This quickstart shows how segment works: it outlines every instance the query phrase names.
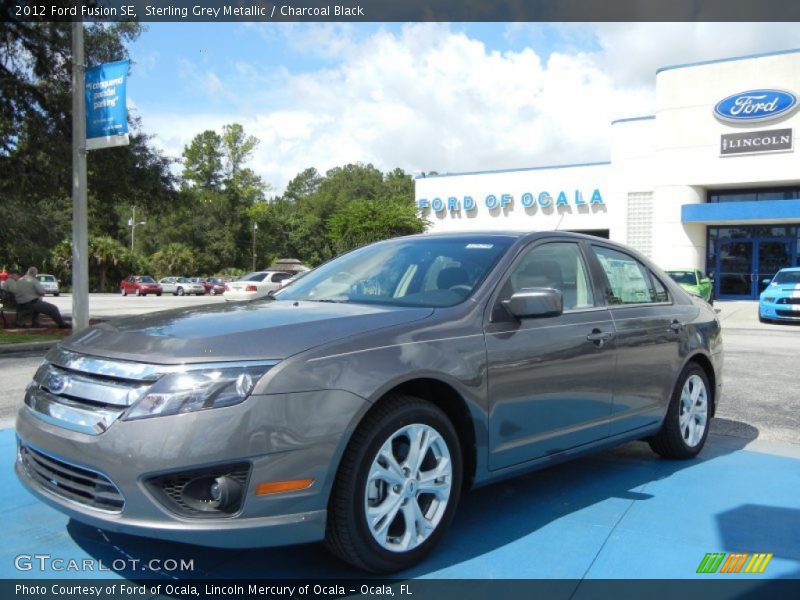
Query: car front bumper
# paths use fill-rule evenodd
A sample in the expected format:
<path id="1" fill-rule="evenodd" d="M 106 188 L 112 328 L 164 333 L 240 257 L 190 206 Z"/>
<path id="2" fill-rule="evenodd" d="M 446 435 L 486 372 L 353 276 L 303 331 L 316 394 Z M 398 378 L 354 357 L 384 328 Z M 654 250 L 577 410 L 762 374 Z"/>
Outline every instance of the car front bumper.
<path id="1" fill-rule="evenodd" d="M 338 462 L 357 416 L 366 408 L 364 399 L 344 391 L 319 391 L 294 394 L 252 396 L 240 405 L 194 413 L 129 421 L 117 420 L 103 434 L 94 435 L 68 430 L 42 420 L 31 409 L 24 405 L 17 417 L 18 454 L 15 469 L 20 481 L 37 497 L 76 520 L 105 530 L 208 546 L 230 548 L 265 547 L 317 541 L 324 538 L 327 502 Z M 240 508 L 232 515 L 184 514 L 153 486 L 159 477 L 209 469 L 232 463 L 248 464 L 249 472 Z M 57 480 L 47 481 L 21 457 L 29 452 L 72 467 L 78 472 L 92 471 L 114 484 L 125 503 L 120 510 L 102 510 L 67 495 Z M 256 495 L 258 483 L 310 479 L 314 481 L 307 489 L 279 494 Z"/>
<path id="2" fill-rule="evenodd" d="M 796 322 L 800 321 L 800 304 L 780 304 L 773 302 L 772 303 L 761 300 L 759 303 L 759 314 L 763 319 L 777 320 L 792 321 Z"/>

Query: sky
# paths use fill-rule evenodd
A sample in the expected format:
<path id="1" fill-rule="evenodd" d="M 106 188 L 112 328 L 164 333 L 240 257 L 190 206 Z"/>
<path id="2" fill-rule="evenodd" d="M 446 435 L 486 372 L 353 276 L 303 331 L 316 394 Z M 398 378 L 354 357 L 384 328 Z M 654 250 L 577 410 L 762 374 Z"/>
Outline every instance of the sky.
<path id="1" fill-rule="evenodd" d="M 655 71 L 660 67 L 750 54 L 800 48 L 797 25 L 792 23 L 511 23 L 303 24 L 281 23 L 151 23 L 130 49 L 133 63 L 128 84 L 128 108 L 142 119 L 142 128 L 165 154 L 177 159 L 193 137 L 207 129 L 221 130 L 223 125 L 237 122 L 261 141 L 249 165 L 279 194 L 296 174 L 311 166 L 322 172 L 352 162 L 370 163 L 384 171 L 400 167 L 410 174 L 505 169 L 609 160 L 609 128 L 612 120 L 653 114 L 655 107 Z"/>

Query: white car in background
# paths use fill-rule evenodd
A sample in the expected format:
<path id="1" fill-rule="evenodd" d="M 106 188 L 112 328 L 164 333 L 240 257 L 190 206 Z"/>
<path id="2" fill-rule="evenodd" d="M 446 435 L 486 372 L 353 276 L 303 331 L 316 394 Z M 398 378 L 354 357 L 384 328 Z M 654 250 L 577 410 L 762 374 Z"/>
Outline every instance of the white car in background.
<path id="1" fill-rule="evenodd" d="M 163 293 L 171 293 L 176 296 L 191 295 L 205 295 L 205 287 L 200 283 L 195 283 L 184 277 L 164 277 L 159 282 L 163 289 Z"/>
<path id="2" fill-rule="evenodd" d="M 50 274 L 38 274 L 36 277 L 44 289 L 46 294 L 51 294 L 54 296 L 59 296 L 60 292 L 59 283 L 55 276 Z"/>
<path id="3" fill-rule="evenodd" d="M 226 289 L 223 295 L 224 299 L 232 301 L 250 300 L 267 296 L 270 292 L 277 291 L 281 286 L 281 282 L 292 277 L 292 273 L 276 271 L 259 271 L 249 273 L 243 276 L 239 279 L 226 284 Z"/>

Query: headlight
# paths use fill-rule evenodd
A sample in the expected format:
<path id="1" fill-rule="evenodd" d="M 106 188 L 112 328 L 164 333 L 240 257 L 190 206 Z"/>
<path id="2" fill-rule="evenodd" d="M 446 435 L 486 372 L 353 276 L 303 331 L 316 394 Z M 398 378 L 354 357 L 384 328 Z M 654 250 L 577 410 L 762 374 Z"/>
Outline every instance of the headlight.
<path id="1" fill-rule="evenodd" d="M 764 302 L 769 303 L 773 303 L 775 299 L 774 297 L 764 297 L 763 300 Z"/>
<path id="2" fill-rule="evenodd" d="M 151 386 L 143 389 L 138 393 L 138 398 L 123 416 L 123 420 L 128 420 L 192 412 L 235 405 L 245 400 L 252 391 L 259 379 L 271 367 L 263 366 L 224 368 L 213 368 L 167 374 Z"/>

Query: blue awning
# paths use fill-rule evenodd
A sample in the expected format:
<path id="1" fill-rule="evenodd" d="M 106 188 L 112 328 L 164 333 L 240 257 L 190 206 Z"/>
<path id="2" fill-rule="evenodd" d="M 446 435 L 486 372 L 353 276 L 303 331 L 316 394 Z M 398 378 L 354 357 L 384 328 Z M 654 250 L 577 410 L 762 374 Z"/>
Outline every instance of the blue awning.
<path id="1" fill-rule="evenodd" d="M 764 223 L 793 222 L 800 221 L 800 200 L 772 200 L 768 201 L 755 201 L 688 204 L 681 207 L 681 222 L 688 223 L 727 224 L 752 223 L 750 224 Z"/>

